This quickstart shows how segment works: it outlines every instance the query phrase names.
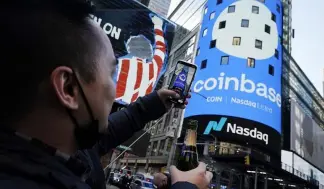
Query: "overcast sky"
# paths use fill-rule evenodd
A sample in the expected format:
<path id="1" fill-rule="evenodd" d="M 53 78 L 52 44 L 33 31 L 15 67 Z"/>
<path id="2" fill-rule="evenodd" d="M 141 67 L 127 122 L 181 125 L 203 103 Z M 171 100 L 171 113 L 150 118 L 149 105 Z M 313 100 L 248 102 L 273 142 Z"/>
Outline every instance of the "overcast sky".
<path id="1" fill-rule="evenodd" d="M 324 0 L 309 0 L 305 1 L 299 0 L 293 0 L 293 11 L 292 18 L 293 22 L 292 25 L 295 30 L 295 37 L 292 42 L 292 54 L 294 58 L 313 84 L 317 89 L 322 96 L 323 94 L 324 63 L 324 60 L 320 56 L 322 53 L 324 56 L 324 47 L 320 46 L 324 43 L 324 25 L 322 24 L 322 20 L 324 17 Z M 171 2 L 169 14 L 179 4 L 181 0 L 171 0 Z M 179 19 L 173 21 L 182 23 Z M 189 2 L 194 1 L 192 0 L 188 0 Z M 194 0 L 197 1 L 203 1 L 201 0 Z"/>
<path id="2" fill-rule="evenodd" d="M 304 1 L 298 0 L 294 0 L 292 6 L 293 6 L 292 13 L 293 11 L 292 18 L 292 25 L 295 30 L 295 37 L 292 42 L 293 43 L 292 50 L 292 54 L 294 58 L 305 73 L 321 94 L 323 95 L 323 89 L 324 65 L 324 61 L 321 57 L 321 54 L 324 55 L 324 47 L 320 45 L 324 43 L 324 27 L 323 23 L 324 13 L 324 0 L 310 0 Z"/>

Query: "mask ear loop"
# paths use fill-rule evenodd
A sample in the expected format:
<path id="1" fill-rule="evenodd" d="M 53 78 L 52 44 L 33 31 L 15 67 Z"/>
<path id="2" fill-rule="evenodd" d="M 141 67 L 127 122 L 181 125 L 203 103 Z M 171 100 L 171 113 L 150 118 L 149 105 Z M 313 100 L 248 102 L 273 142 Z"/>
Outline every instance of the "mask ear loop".
<path id="1" fill-rule="evenodd" d="M 78 86 L 80 90 L 80 93 L 83 99 L 86 106 L 86 107 L 91 119 L 93 120 L 97 120 L 94 117 L 92 110 L 87 99 L 83 89 L 79 80 L 77 77 L 77 76 L 73 70 L 72 76 L 73 74 L 74 79 L 75 79 Z"/>
<path id="2" fill-rule="evenodd" d="M 86 108 L 88 112 L 91 119 L 91 120 L 95 121 L 93 113 L 91 109 L 88 101 L 85 94 L 80 82 L 77 77 L 77 76 L 74 71 L 73 71 L 72 75 L 76 82 L 80 91 L 80 93 L 83 99 L 86 106 Z M 78 125 L 78 121 L 76 119 L 72 114 L 72 113 L 68 108 L 67 111 L 69 115 L 72 120 L 72 122 L 76 125 Z"/>

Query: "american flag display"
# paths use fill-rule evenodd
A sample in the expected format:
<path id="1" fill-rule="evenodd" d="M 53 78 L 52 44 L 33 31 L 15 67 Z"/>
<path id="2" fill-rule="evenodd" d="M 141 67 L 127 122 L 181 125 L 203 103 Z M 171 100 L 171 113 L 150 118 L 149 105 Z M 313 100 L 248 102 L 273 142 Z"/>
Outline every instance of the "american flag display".
<path id="1" fill-rule="evenodd" d="M 151 19 L 155 19 L 156 23 L 154 23 L 155 47 L 152 61 L 148 61 L 145 59 L 137 57 L 121 58 L 118 59 L 119 64 L 118 69 L 117 81 L 116 100 L 120 100 L 126 103 L 130 103 L 135 101 L 139 97 L 151 93 L 161 71 L 165 60 L 166 54 L 166 46 L 162 27 L 163 23 L 162 19 L 154 15 Z"/>
<path id="2" fill-rule="evenodd" d="M 115 79 L 116 85 L 116 103 L 122 106 L 127 105 L 135 101 L 137 98 L 145 95 L 160 87 L 158 84 L 161 80 L 166 69 L 168 61 L 168 56 L 172 43 L 176 28 L 176 24 L 173 23 L 159 15 L 153 12 L 149 9 L 136 1 L 130 0 L 111 0 L 109 1 L 95 1 L 96 7 L 96 12 L 93 16 L 94 21 L 101 27 L 110 39 L 116 57 L 118 62 Z"/>

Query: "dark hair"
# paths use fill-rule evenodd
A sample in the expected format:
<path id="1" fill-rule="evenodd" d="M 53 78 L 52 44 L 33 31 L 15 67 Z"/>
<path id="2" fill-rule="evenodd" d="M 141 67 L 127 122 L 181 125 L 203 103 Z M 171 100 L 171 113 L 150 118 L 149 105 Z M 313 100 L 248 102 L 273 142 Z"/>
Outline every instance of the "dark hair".
<path id="1" fill-rule="evenodd" d="M 96 35 L 88 17 L 93 11 L 91 4 L 84 0 L 8 0 L 10 1 L 0 2 L 0 44 L 1 48 L 0 53 L 0 61 L 1 65 L 0 76 L 3 93 L 0 106 L 2 108 L 0 120 L 17 119 L 18 116 L 27 111 L 33 104 L 37 97 L 39 84 L 49 77 L 50 73 L 58 66 L 68 66 L 77 71 L 81 78 L 87 82 L 94 80 L 94 73 L 96 68 L 95 59 L 96 54 L 100 45 L 96 39 Z"/>

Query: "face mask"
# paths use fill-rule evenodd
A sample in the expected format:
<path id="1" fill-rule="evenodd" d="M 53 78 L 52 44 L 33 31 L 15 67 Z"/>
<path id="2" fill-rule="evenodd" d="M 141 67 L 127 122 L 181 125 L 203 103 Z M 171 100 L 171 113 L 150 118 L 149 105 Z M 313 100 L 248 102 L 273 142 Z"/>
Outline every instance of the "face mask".
<path id="1" fill-rule="evenodd" d="M 74 76 L 80 91 L 81 95 L 85 103 L 88 113 L 89 111 L 90 118 L 90 122 L 84 125 L 80 125 L 72 114 L 70 109 L 67 110 L 69 115 L 73 122 L 75 126 L 74 131 L 74 133 L 77 144 L 79 150 L 90 149 L 95 145 L 101 136 L 102 134 L 99 133 L 99 121 L 95 119 L 92 111 L 83 90 L 81 85 L 76 75 L 74 74 L 72 75 Z"/>

